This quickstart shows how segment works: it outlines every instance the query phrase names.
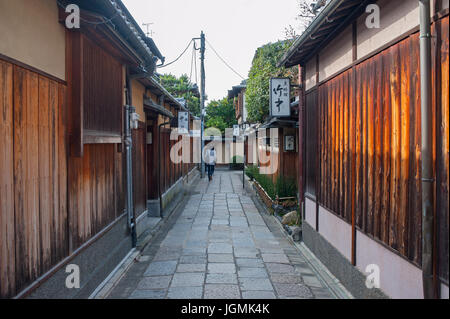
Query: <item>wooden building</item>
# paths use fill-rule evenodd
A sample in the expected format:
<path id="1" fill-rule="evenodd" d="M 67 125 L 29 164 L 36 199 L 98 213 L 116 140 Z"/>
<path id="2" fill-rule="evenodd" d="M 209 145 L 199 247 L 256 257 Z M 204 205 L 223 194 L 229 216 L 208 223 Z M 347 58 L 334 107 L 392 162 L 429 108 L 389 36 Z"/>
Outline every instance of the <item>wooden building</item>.
<path id="1" fill-rule="evenodd" d="M 265 172 L 265 168 L 267 168 L 267 174 L 271 176 L 273 183 L 276 184 L 278 177 L 297 180 L 298 164 L 298 121 L 294 118 L 272 118 L 259 127 L 257 133 L 257 153 L 258 163 L 261 173 Z M 277 136 L 271 136 L 271 130 L 277 130 Z M 262 138 L 262 130 L 265 130 L 265 138 Z M 251 152 L 252 148 L 247 146 L 247 152 Z M 296 102 L 291 105 L 295 108 Z"/>
<path id="2" fill-rule="evenodd" d="M 299 160 L 301 189 L 300 197 L 305 197 L 304 206 L 303 239 L 305 243 L 356 297 L 423 298 L 422 249 L 421 123 L 419 32 L 419 0 L 392 1 L 382 0 L 374 2 L 379 7 L 380 28 L 369 28 L 366 20 L 373 10 L 365 11 L 370 1 L 331 0 L 321 11 L 305 32 L 299 37 L 280 62 L 284 66 L 300 65 L 300 79 L 304 89 L 300 97 L 299 130 L 302 156 Z M 432 111 L 432 145 L 434 224 L 432 232 L 432 281 L 434 297 L 448 298 L 449 245 L 449 79 L 449 30 L 448 1 L 431 0 Z M 367 289 L 364 276 L 373 269 L 374 265 L 379 269 L 380 289 Z"/>
<path id="3" fill-rule="evenodd" d="M 161 117 L 151 110 L 147 112 L 145 100 L 165 96 L 164 108 L 176 115 L 181 106 L 151 78 L 157 61 L 163 59 L 152 40 L 147 38 L 120 0 L 75 0 L 67 1 L 45 0 L 0 0 L 0 26 L 2 37 L 0 44 L 0 175 L 0 297 L 86 298 L 129 252 L 132 247 L 129 219 L 136 221 L 147 208 L 147 200 L 154 197 L 156 156 L 146 141 L 148 130 L 152 131 Z M 134 211 L 127 215 L 126 187 L 127 183 L 124 107 L 127 103 L 135 106 L 142 121 L 133 133 Z M 163 192 L 177 181 L 187 170 L 179 165 L 170 165 L 164 147 L 164 173 L 161 178 Z M 80 289 L 70 289 L 65 286 L 67 264 L 79 265 L 81 277 Z M 67 4 L 77 4 L 81 10 L 81 28 L 66 29 Z M 167 134 L 163 132 L 164 146 L 168 146 Z"/>
<path id="4" fill-rule="evenodd" d="M 228 91 L 228 99 L 233 100 L 233 104 L 235 109 L 236 118 L 241 129 L 246 130 L 248 122 L 247 119 L 247 111 L 245 98 L 246 84 L 247 80 L 243 80 L 239 85 L 231 87 L 232 89 Z"/>
<path id="5" fill-rule="evenodd" d="M 187 106 L 171 95 L 159 82 L 157 77 L 147 76 L 132 80 L 133 104 L 142 121 L 139 122 L 139 128 L 134 131 L 133 145 L 134 155 L 133 163 L 135 167 L 133 171 L 135 184 L 134 194 L 136 202 L 135 211 L 138 217 L 147 213 L 151 216 L 160 216 L 160 199 L 163 210 L 177 194 L 182 194 L 181 190 L 188 174 L 192 174 L 196 167 L 193 158 L 193 150 L 194 138 L 189 134 L 185 135 L 183 147 L 189 151 L 189 157 L 178 163 L 172 162 L 170 153 L 175 144 L 183 141 L 182 135 L 176 134 L 176 129 L 170 126 L 170 121 L 178 118 L 178 111 L 188 112 Z M 193 127 L 193 116 L 189 114 L 190 129 Z"/>

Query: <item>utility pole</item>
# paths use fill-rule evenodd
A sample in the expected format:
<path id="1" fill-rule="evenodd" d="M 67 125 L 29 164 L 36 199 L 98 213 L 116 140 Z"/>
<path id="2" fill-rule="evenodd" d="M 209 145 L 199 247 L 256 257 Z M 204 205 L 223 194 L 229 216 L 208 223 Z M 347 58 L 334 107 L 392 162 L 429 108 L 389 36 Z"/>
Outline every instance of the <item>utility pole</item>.
<path id="1" fill-rule="evenodd" d="M 200 135 L 201 141 L 201 178 L 203 178 L 204 177 L 205 165 L 203 158 L 204 142 L 204 126 L 205 108 L 204 110 L 205 104 L 205 70 L 204 66 L 205 54 L 205 35 L 202 30 L 200 39 L 201 41 L 201 46 L 200 50 L 201 56 L 201 94 L 200 98 L 201 116 L 201 137 Z"/>

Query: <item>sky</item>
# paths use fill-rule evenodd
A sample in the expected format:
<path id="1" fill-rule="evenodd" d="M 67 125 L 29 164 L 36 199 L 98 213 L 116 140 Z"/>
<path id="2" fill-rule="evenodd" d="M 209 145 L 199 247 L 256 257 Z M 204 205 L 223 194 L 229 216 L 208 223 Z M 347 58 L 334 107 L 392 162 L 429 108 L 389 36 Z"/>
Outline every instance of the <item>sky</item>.
<path id="1" fill-rule="evenodd" d="M 151 36 L 168 63 L 177 58 L 186 47 L 191 39 L 199 36 L 203 30 L 207 40 L 226 62 L 242 76 L 247 79 L 253 57 L 257 48 L 267 43 L 285 39 L 284 30 L 290 24 L 295 26 L 299 23 L 295 18 L 298 11 L 298 0 L 160 0 L 122 0 L 143 30 L 147 30 L 142 23 L 153 23 L 149 28 L 153 32 Z M 232 86 L 240 84 L 242 79 L 227 67 L 206 44 L 205 63 L 206 82 L 205 89 L 209 100 L 224 98 Z M 165 68 L 158 69 L 158 73 L 171 73 L 177 76 L 184 74 L 191 75 L 192 47 L 177 62 Z M 199 51 L 197 51 L 198 83 L 200 87 L 200 68 Z M 195 72 L 192 72 L 192 81 L 195 82 Z"/>

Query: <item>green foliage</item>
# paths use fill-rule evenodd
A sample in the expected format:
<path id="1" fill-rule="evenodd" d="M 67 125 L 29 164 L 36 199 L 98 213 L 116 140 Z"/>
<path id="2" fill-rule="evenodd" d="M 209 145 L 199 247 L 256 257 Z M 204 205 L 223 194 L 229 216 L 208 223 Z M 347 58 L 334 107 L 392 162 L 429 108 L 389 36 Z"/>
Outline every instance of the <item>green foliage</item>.
<path id="1" fill-rule="evenodd" d="M 259 174 L 259 168 L 257 166 L 253 165 L 250 165 L 252 166 L 248 166 L 245 170 L 245 173 L 251 180 L 254 179 L 257 174 Z"/>
<path id="2" fill-rule="evenodd" d="M 253 165 L 246 168 L 245 171 L 246 175 L 251 179 L 253 179 L 258 182 L 261 186 L 274 201 L 277 195 L 281 198 L 286 197 L 296 197 L 297 193 L 297 187 L 296 182 L 294 178 L 288 178 L 279 176 L 275 185 L 269 175 L 261 174 L 258 167 Z"/>
<path id="3" fill-rule="evenodd" d="M 271 177 L 265 174 L 261 174 L 257 166 L 251 166 L 246 169 L 246 174 L 251 178 L 252 178 L 259 183 L 259 184 L 266 192 L 272 200 L 276 200 L 276 189 Z"/>
<path id="4" fill-rule="evenodd" d="M 172 95 L 177 98 L 185 98 L 187 102 L 187 106 L 192 115 L 196 116 L 200 116 L 200 101 L 199 97 L 195 96 L 195 91 L 193 88 L 194 84 L 190 82 L 190 81 L 187 75 L 183 75 L 178 78 L 171 74 L 165 74 L 160 77 L 160 82 L 163 87 Z"/>
<path id="5" fill-rule="evenodd" d="M 279 68 L 276 65 L 282 56 L 292 43 L 292 41 L 279 41 L 279 42 L 267 44 L 257 49 L 249 74 L 249 78 L 247 82 L 246 96 L 248 116 L 248 120 L 252 122 L 263 122 L 269 114 L 269 94 L 270 78 L 275 77 L 290 77 L 292 83 L 297 83 L 297 68 L 294 67 L 287 69 L 283 67 Z"/>
<path id="6" fill-rule="evenodd" d="M 224 134 L 226 128 L 232 128 L 234 124 L 237 124 L 233 102 L 227 98 L 224 98 L 220 100 L 214 100 L 210 102 L 206 108 L 205 124 L 207 128 L 214 127 L 220 130 Z"/>
<path id="7" fill-rule="evenodd" d="M 296 197 L 297 193 L 297 187 L 296 182 L 294 178 L 289 178 L 281 176 L 279 176 L 276 183 L 276 192 L 280 198 L 287 197 Z"/>
<path id="8" fill-rule="evenodd" d="M 264 174 L 258 174 L 256 177 L 256 179 L 261 186 L 267 193 L 272 200 L 275 200 L 276 198 L 276 193 L 275 186 L 272 180 L 268 175 Z"/>

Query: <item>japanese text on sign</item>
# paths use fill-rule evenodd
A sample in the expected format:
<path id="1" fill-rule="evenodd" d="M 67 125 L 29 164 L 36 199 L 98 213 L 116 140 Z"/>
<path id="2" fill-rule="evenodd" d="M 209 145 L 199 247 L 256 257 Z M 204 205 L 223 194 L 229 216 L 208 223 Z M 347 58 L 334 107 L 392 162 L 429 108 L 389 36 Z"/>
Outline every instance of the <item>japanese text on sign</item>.
<path id="1" fill-rule="evenodd" d="M 271 116 L 276 117 L 286 117 L 290 116 L 290 80 L 286 78 L 272 78 L 270 84 L 270 110 Z"/>

